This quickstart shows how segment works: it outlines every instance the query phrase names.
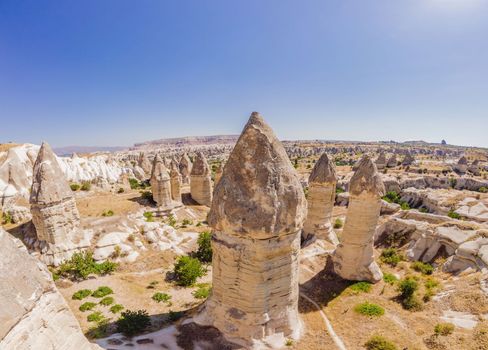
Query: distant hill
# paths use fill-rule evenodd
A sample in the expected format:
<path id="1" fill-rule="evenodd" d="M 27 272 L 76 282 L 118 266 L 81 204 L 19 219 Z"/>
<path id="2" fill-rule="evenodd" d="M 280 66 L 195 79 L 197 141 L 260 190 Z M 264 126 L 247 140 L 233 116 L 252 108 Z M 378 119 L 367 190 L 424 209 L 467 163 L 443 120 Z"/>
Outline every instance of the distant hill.
<path id="1" fill-rule="evenodd" d="M 227 144 L 236 144 L 239 135 L 214 135 L 212 136 L 192 136 L 173 138 L 160 139 L 138 143 L 135 143 L 131 150 L 140 149 L 155 146 L 174 146 L 197 145 Z"/>
<path id="2" fill-rule="evenodd" d="M 66 146 L 64 147 L 59 147 L 53 149 L 55 153 L 59 156 L 68 156 L 74 153 L 78 153 L 82 154 L 98 152 L 114 152 L 124 150 L 129 147 L 121 147 L 113 146 L 115 147 L 101 146 Z"/>

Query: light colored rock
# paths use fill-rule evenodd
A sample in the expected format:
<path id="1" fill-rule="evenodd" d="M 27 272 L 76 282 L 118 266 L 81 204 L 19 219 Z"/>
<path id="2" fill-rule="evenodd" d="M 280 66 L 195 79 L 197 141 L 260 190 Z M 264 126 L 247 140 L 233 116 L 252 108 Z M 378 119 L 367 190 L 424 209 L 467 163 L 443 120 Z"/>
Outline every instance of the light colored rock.
<path id="1" fill-rule="evenodd" d="M 174 206 L 172 198 L 170 177 L 168 171 L 159 155 L 156 155 L 150 180 L 151 187 L 153 198 L 157 205 L 160 210 L 171 210 Z"/>
<path id="2" fill-rule="evenodd" d="M 337 177 L 335 167 L 325 152 L 316 163 L 309 177 L 308 198 L 308 214 L 303 227 L 302 238 L 305 241 L 310 241 L 316 238 L 324 239 L 335 245 L 339 243 L 336 235 L 332 228 L 331 219 L 335 200 L 336 192 Z"/>
<path id="3" fill-rule="evenodd" d="M 180 202 L 181 204 L 182 198 L 181 193 L 182 179 L 177 162 L 173 159 L 171 162 L 170 167 L 170 174 L 171 192 L 173 201 Z"/>
<path id="4" fill-rule="evenodd" d="M 297 339 L 301 332 L 301 324 L 298 313 L 298 258 L 300 247 L 300 233 L 306 214 L 306 201 L 298 178 L 282 145 L 258 113 L 253 112 L 228 160 L 221 179 L 215 188 L 215 198 L 208 217 L 209 223 L 213 230 L 213 285 L 212 294 L 205 304 L 204 309 L 194 321 L 215 326 L 229 339 L 250 348 L 262 348 L 268 339 L 279 338 L 282 347 L 287 337 Z"/>
<path id="5" fill-rule="evenodd" d="M 351 179 L 349 191 L 350 193 L 349 206 L 340 244 L 336 249 L 333 255 L 334 271 L 340 276 L 345 279 L 362 281 L 379 282 L 382 278 L 382 273 L 375 261 L 374 262 L 373 250 L 374 237 L 381 208 L 381 197 L 384 193 L 384 186 L 378 173 L 375 165 L 368 156 L 364 156 L 361 161 L 357 170 Z"/>
<path id="6" fill-rule="evenodd" d="M 386 164 L 386 167 L 389 168 L 396 167 L 398 164 L 398 162 L 395 154 L 394 154 L 392 155 L 391 155 Z"/>
<path id="7" fill-rule="evenodd" d="M 222 162 L 219 162 L 215 171 L 214 183 L 215 187 L 217 183 L 218 183 L 222 176 L 223 168 Z"/>
<path id="8" fill-rule="evenodd" d="M 402 161 L 402 165 L 404 166 L 408 166 L 412 165 L 415 161 L 415 158 L 410 154 L 412 153 L 408 152 L 407 153 Z"/>
<path id="9" fill-rule="evenodd" d="M 187 154 L 188 153 L 184 153 L 181 158 L 179 163 L 180 173 L 182 177 L 182 183 L 185 184 L 189 184 L 190 182 L 190 175 L 192 168 L 192 163 Z"/>
<path id="10" fill-rule="evenodd" d="M 384 152 L 381 152 L 379 156 L 376 160 L 375 164 L 376 164 L 378 170 L 383 170 L 386 166 L 387 160 L 386 162 L 386 157 Z"/>
<path id="11" fill-rule="evenodd" d="M 138 162 L 138 166 L 144 171 L 145 175 L 149 176 L 151 174 L 153 167 L 153 166 L 147 157 L 146 154 L 142 153 L 139 156 Z"/>
<path id="12" fill-rule="evenodd" d="M 213 188 L 211 178 L 211 172 L 207 161 L 202 152 L 198 152 L 192 167 L 190 178 L 190 190 L 191 196 L 197 203 L 201 205 L 210 206 L 212 202 L 212 196 Z"/>
<path id="13" fill-rule="evenodd" d="M 28 254 L 25 248 L 20 241 L 12 239 L 9 234 L 0 228 L 0 244 L 2 251 L 0 258 L 0 273 L 1 277 L 0 294 L 0 349 L 40 349 L 45 350 L 102 349 L 96 345 L 89 343 L 83 334 L 77 321 L 62 296 L 56 289 L 51 278 L 51 274 L 43 264 Z"/>

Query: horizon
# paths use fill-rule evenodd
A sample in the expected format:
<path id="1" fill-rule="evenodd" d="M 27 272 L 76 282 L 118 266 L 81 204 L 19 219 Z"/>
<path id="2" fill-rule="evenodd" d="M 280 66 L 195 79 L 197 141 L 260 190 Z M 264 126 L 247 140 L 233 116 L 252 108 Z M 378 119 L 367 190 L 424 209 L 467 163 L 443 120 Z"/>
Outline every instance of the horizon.
<path id="1" fill-rule="evenodd" d="M 427 0 L 362 2 L 358 0 L 339 2 L 252 1 L 237 3 L 215 0 L 204 4 L 191 0 L 179 3 L 140 1 L 135 7 L 131 1 L 89 1 L 70 3 L 5 0 L 0 5 L 0 92 L 0 140 L 38 144 L 44 139 L 54 147 L 131 147 L 135 144 L 165 138 L 239 134 L 253 109 L 259 111 L 281 140 L 317 140 L 374 142 L 422 140 L 429 143 L 439 143 L 444 139 L 451 145 L 488 148 L 488 100 L 485 95 L 488 90 L 488 2 L 480 0 Z"/>

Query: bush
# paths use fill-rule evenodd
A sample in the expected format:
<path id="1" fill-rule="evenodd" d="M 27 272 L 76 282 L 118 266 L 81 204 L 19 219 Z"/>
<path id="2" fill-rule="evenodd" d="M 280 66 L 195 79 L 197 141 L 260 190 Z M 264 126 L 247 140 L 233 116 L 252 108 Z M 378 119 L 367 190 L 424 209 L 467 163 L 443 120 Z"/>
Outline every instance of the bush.
<path id="1" fill-rule="evenodd" d="M 153 222 L 154 220 L 153 216 L 153 212 L 152 212 L 147 211 L 143 213 L 143 215 L 145 218 L 147 222 Z"/>
<path id="2" fill-rule="evenodd" d="M 201 284 L 197 286 L 199 288 L 192 293 L 195 298 L 200 299 L 204 299 L 208 298 L 212 288 L 210 285 L 206 284 Z"/>
<path id="3" fill-rule="evenodd" d="M 384 283 L 385 282 L 389 284 L 393 284 L 398 280 L 396 276 L 390 273 L 385 273 L 383 276 Z"/>
<path id="4" fill-rule="evenodd" d="M 12 224 L 13 222 L 13 218 L 10 212 L 5 212 L 3 213 L 2 214 L 2 225 Z"/>
<path id="5" fill-rule="evenodd" d="M 344 189 L 340 187 L 336 187 L 336 191 L 335 189 L 336 194 L 344 193 L 345 191 Z"/>
<path id="6" fill-rule="evenodd" d="M 447 216 L 451 218 L 460 220 L 461 218 L 460 214 L 456 213 L 455 211 L 451 209 L 448 213 Z"/>
<path id="7" fill-rule="evenodd" d="M 411 277 L 407 277 L 399 282 L 398 287 L 399 294 L 399 298 L 404 309 L 415 311 L 416 310 L 420 310 L 422 306 L 421 302 L 418 299 L 415 294 L 418 288 L 418 284 L 416 280 Z"/>
<path id="8" fill-rule="evenodd" d="M 397 266 L 398 263 L 403 260 L 401 254 L 400 256 L 395 248 L 388 248 L 383 250 L 380 256 L 380 260 L 385 263 L 393 267 Z"/>
<path id="9" fill-rule="evenodd" d="M 427 263 L 424 263 L 420 261 L 415 261 L 411 266 L 415 271 L 420 272 L 425 275 L 430 275 L 432 274 L 434 270 L 433 266 Z"/>
<path id="10" fill-rule="evenodd" d="M 109 333 L 109 324 L 109 320 L 105 318 L 98 322 L 96 327 L 91 327 L 88 331 L 87 333 L 88 337 L 93 338 L 97 338 L 95 339 L 107 337 Z"/>
<path id="11" fill-rule="evenodd" d="M 132 189 L 138 189 L 140 187 L 139 182 L 137 179 L 133 178 L 129 178 L 129 182 L 131 190 Z"/>
<path id="12" fill-rule="evenodd" d="M 211 234 L 211 232 L 210 231 L 206 231 L 201 233 L 200 234 L 197 241 L 198 247 L 198 249 L 196 253 L 196 256 L 201 262 L 206 263 L 210 263 L 212 260 Z"/>
<path id="13" fill-rule="evenodd" d="M 120 304 L 116 304 L 112 306 L 111 306 L 109 310 L 110 312 L 114 313 L 114 314 L 119 312 L 124 309 L 124 308 L 125 307 Z"/>
<path id="14" fill-rule="evenodd" d="M 110 217 L 114 215 L 114 212 L 111 210 L 106 210 L 108 211 L 104 211 L 102 214 L 103 217 Z"/>
<path id="15" fill-rule="evenodd" d="M 92 293 L 92 297 L 98 298 L 102 298 L 106 296 L 106 295 L 113 294 L 113 290 L 110 288 L 106 286 L 102 286 L 100 287 Z"/>
<path id="16" fill-rule="evenodd" d="M 481 187 L 477 190 L 481 193 L 488 193 L 488 188 L 486 187 Z"/>
<path id="17" fill-rule="evenodd" d="M 367 350 L 397 350 L 397 347 L 391 342 L 385 338 L 381 336 L 372 336 L 364 345 Z"/>
<path id="18" fill-rule="evenodd" d="M 182 224 L 182 226 L 186 226 L 184 227 L 191 225 L 193 225 L 193 221 L 189 219 L 183 219 Z"/>
<path id="19" fill-rule="evenodd" d="M 114 303 L 114 298 L 112 297 L 105 297 L 98 303 L 104 306 L 108 306 Z"/>
<path id="20" fill-rule="evenodd" d="M 370 316 L 380 316 L 384 314 L 384 309 L 380 306 L 379 305 L 367 302 L 365 302 L 355 306 L 354 311 L 363 315 Z"/>
<path id="21" fill-rule="evenodd" d="M 178 285 L 185 286 L 191 286 L 196 282 L 197 278 L 203 276 L 206 272 L 201 263 L 198 259 L 187 256 L 179 257 L 174 267 L 174 272 L 176 280 Z"/>
<path id="22" fill-rule="evenodd" d="M 92 310 L 97 304 L 92 302 L 86 302 L 81 305 L 80 304 L 79 310 L 83 312 L 88 310 Z"/>
<path id="23" fill-rule="evenodd" d="M 83 182 L 80 189 L 83 191 L 89 191 L 91 188 L 91 183 L 89 182 L 85 182 L 87 181 Z"/>
<path id="24" fill-rule="evenodd" d="M 105 319 L 105 318 L 101 312 L 99 311 L 97 311 L 93 313 L 88 315 L 87 317 L 87 321 L 90 322 L 99 322 Z"/>
<path id="25" fill-rule="evenodd" d="M 343 227 L 343 223 L 341 219 L 339 218 L 337 218 L 334 223 L 333 227 L 336 229 L 339 229 Z"/>
<path id="26" fill-rule="evenodd" d="M 90 274 L 94 274 L 103 275 L 112 273 L 117 268 L 117 264 L 109 261 L 106 261 L 102 263 L 96 263 L 91 252 L 82 252 L 73 254 L 70 260 L 66 261 L 60 265 L 58 269 L 53 272 L 54 275 L 66 277 L 73 279 L 86 279 Z"/>
<path id="27" fill-rule="evenodd" d="M 121 313 L 121 317 L 116 322 L 117 327 L 117 331 L 123 333 L 128 336 L 132 336 L 145 330 L 151 323 L 150 318 L 146 310 L 131 311 L 129 310 Z"/>
<path id="28" fill-rule="evenodd" d="M 355 292 L 368 292 L 371 290 L 372 286 L 372 284 L 368 282 L 364 281 L 360 281 L 362 282 L 357 282 L 348 287 Z"/>
<path id="29" fill-rule="evenodd" d="M 153 300 L 159 303 L 160 302 L 168 302 L 170 299 L 171 301 L 171 295 L 165 294 L 167 293 L 157 292 L 152 297 Z"/>
<path id="30" fill-rule="evenodd" d="M 72 295 L 72 299 L 75 300 L 81 300 L 91 295 L 92 291 L 88 289 L 83 289 L 76 292 Z"/>
<path id="31" fill-rule="evenodd" d="M 168 225 L 174 228 L 176 228 L 176 223 L 177 223 L 176 219 L 173 214 L 170 214 L 167 219 L 167 221 Z"/>
<path id="32" fill-rule="evenodd" d="M 146 200 L 150 201 L 154 201 L 153 196 L 153 194 L 149 191 L 142 191 L 141 193 L 141 197 Z"/>
<path id="33" fill-rule="evenodd" d="M 437 335 L 446 336 L 452 334 L 454 330 L 454 325 L 450 323 L 440 323 L 436 325 L 434 329 L 434 333 Z"/>
<path id="34" fill-rule="evenodd" d="M 397 203 L 397 205 L 400 201 L 400 197 L 397 192 L 393 191 L 388 191 L 386 195 L 382 197 L 382 199 L 389 203 Z"/>
<path id="35" fill-rule="evenodd" d="M 120 187 L 117 191 L 118 194 L 124 193 L 125 192 L 124 188 Z"/>
<path id="36" fill-rule="evenodd" d="M 71 185 L 70 183 L 70 187 L 72 191 L 77 191 L 79 190 L 81 186 L 80 185 L 76 183 L 72 183 Z"/>

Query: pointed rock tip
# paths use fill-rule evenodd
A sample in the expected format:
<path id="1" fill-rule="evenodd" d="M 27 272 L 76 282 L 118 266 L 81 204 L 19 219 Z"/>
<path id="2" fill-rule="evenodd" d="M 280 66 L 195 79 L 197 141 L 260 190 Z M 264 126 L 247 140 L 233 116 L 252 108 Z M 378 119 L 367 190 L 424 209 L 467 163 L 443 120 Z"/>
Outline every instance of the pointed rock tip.
<path id="1" fill-rule="evenodd" d="M 363 192 L 367 192 L 375 194 L 382 196 L 385 192 L 385 188 L 380 176 L 377 170 L 376 166 L 368 155 L 364 155 L 358 164 L 357 170 L 355 172 L 350 181 L 350 193 L 355 195 L 359 195 Z"/>
<path id="2" fill-rule="evenodd" d="M 309 177 L 309 182 L 325 183 L 326 182 L 337 182 L 336 170 L 334 164 L 330 160 L 327 154 L 324 152 L 316 163 Z"/>

